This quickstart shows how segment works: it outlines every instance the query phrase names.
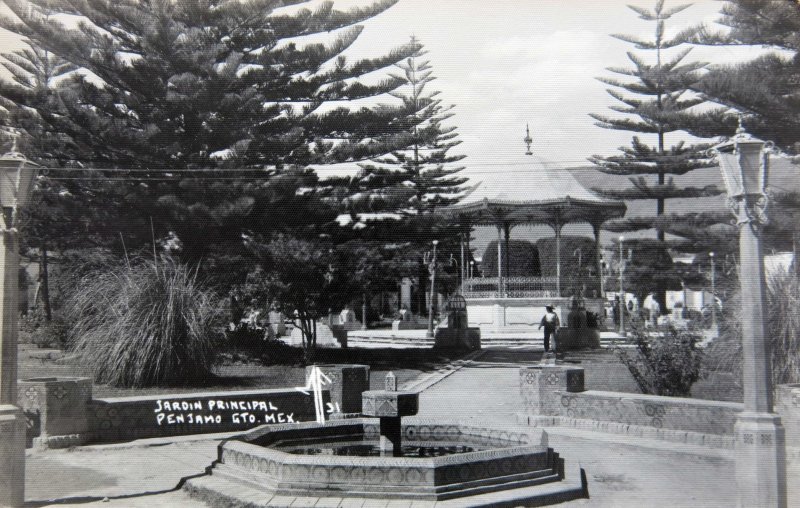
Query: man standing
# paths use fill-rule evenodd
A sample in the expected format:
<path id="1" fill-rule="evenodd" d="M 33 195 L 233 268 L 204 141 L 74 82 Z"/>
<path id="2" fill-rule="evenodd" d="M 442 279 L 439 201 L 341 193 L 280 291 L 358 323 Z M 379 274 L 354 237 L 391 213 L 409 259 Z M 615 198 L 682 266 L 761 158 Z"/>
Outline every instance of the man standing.
<path id="1" fill-rule="evenodd" d="M 546 308 L 546 313 L 543 317 L 538 328 L 540 329 L 544 326 L 544 344 L 545 352 L 550 352 L 550 337 L 553 336 L 554 346 L 555 347 L 556 332 L 560 324 L 558 316 L 554 311 L 554 307 L 548 305 Z"/>

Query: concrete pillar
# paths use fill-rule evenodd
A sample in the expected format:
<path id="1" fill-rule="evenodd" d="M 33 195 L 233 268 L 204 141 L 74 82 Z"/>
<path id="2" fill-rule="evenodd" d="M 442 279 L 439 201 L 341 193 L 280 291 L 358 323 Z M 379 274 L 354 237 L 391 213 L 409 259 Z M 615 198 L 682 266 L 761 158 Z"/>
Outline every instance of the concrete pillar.
<path id="1" fill-rule="evenodd" d="M 8 229 L 0 232 L 0 264 L 3 286 L 0 292 L 0 310 L 0 388 L 0 506 L 22 506 L 24 502 L 25 460 L 25 420 L 22 411 L 16 406 L 17 390 L 17 316 L 18 266 L 18 239 L 16 230 Z"/>
<path id="2" fill-rule="evenodd" d="M 404 277 L 401 282 L 400 295 L 400 309 L 405 309 L 411 312 L 412 310 L 412 281 L 408 278 Z"/>
<path id="3" fill-rule="evenodd" d="M 740 226 L 740 272 L 742 315 L 742 330 L 744 411 L 740 414 L 734 427 L 736 454 L 736 473 L 740 507 L 758 506 L 787 507 L 786 489 L 785 433 L 779 416 L 773 412 L 772 380 L 770 352 L 767 345 L 764 310 L 766 305 L 763 254 L 756 223 L 746 222 Z M 750 204 L 741 202 L 742 208 Z"/>
<path id="4" fill-rule="evenodd" d="M 575 393 L 584 391 L 584 368 L 552 364 L 542 364 L 534 366 L 519 368 L 519 388 L 526 414 L 541 416 L 551 416 L 559 414 L 558 407 L 561 393 L 570 392 Z"/>
<path id="5" fill-rule="evenodd" d="M 362 393 L 369 390 L 370 376 L 370 369 L 369 365 L 351 364 L 320 364 L 315 366 L 332 381 L 329 385 L 325 385 L 330 392 L 330 396 L 334 414 L 359 414 L 362 410 Z M 307 366 L 306 371 L 307 385 L 314 366 Z"/>
<path id="6" fill-rule="evenodd" d="M 18 381 L 18 405 L 30 419 L 38 419 L 39 435 L 32 438 L 32 445 L 41 448 L 64 448 L 83 444 L 88 439 L 89 425 L 88 408 L 92 398 L 92 382 L 91 378 L 71 377 L 51 377 L 47 378 L 34 378 Z"/>

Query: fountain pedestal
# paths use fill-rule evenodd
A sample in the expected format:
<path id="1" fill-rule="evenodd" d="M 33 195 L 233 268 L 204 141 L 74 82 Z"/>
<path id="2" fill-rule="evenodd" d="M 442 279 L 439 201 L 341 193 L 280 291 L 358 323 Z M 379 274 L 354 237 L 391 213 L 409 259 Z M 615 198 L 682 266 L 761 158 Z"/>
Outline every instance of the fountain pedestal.
<path id="1" fill-rule="evenodd" d="M 378 390 L 362 392 L 362 410 L 364 416 L 378 417 L 380 421 L 380 446 L 382 450 L 395 456 L 401 456 L 401 417 L 416 415 L 418 410 L 418 393 L 413 392 Z"/>

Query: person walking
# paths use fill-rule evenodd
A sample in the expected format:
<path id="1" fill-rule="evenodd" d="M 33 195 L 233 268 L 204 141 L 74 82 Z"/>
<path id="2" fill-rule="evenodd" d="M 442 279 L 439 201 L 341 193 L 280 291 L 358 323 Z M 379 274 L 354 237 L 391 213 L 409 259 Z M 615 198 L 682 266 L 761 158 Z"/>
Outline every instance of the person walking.
<path id="1" fill-rule="evenodd" d="M 540 330 L 544 326 L 544 344 L 545 352 L 550 352 L 550 339 L 552 334 L 555 351 L 555 345 L 556 333 L 560 323 L 558 316 L 554 311 L 554 307 L 548 305 L 546 308 L 546 312 L 541 321 L 539 327 Z"/>

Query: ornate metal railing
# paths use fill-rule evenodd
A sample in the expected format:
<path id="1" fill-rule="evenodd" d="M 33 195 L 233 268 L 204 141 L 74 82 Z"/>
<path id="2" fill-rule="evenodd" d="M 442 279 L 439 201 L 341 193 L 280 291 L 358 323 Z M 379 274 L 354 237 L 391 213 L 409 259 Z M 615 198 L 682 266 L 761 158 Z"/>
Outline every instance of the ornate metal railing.
<path id="1" fill-rule="evenodd" d="M 475 278 L 465 279 L 462 285 L 461 294 L 466 298 L 539 298 L 568 297 L 579 294 L 585 297 L 591 297 L 598 296 L 600 285 L 598 279 L 585 277 L 561 277 L 560 282 L 557 277 L 508 277 L 502 279 L 502 287 L 499 287 L 498 277 Z M 560 296 L 558 289 L 560 285 Z"/>

